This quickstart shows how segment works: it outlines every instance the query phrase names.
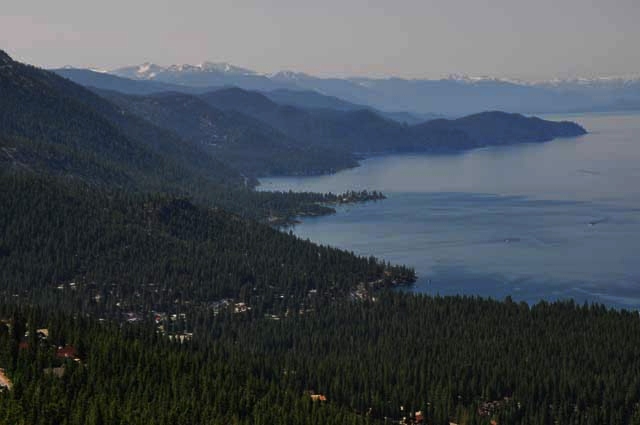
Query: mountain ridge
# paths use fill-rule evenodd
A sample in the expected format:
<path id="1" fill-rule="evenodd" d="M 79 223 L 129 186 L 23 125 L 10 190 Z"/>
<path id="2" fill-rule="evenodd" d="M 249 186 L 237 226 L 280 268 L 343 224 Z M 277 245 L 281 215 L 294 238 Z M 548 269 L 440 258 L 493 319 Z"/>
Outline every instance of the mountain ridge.
<path id="1" fill-rule="evenodd" d="M 436 113 L 454 116 L 466 115 L 486 110 L 508 110 L 521 113 L 568 112 L 603 110 L 615 110 L 624 105 L 623 109 L 640 108 L 640 75 L 615 77 L 611 76 L 587 78 L 559 79 L 532 81 L 487 76 L 477 77 L 455 74 L 442 78 L 417 78 L 319 77 L 295 71 L 280 71 L 268 74 L 242 69 L 250 72 L 230 74 L 198 72 L 178 73 L 179 66 L 173 66 L 163 67 L 149 80 L 190 85 L 198 87 L 209 86 L 237 86 L 251 90 L 270 91 L 281 89 L 300 90 L 314 90 L 324 95 L 337 97 L 352 103 L 363 104 L 380 110 L 398 110 L 419 113 Z M 121 69 L 110 71 L 123 76 Z M 207 73 L 216 76 L 207 78 Z M 620 92 L 621 87 L 625 89 L 625 93 Z"/>
<path id="2" fill-rule="evenodd" d="M 199 70 L 208 71 L 207 65 L 212 65 L 211 70 L 221 72 L 246 74 L 269 77 L 271 79 L 288 80 L 296 80 L 304 78 L 338 79 L 354 81 L 388 80 L 419 81 L 462 81 L 470 83 L 487 82 L 501 82 L 526 85 L 533 85 L 568 82 L 585 82 L 583 83 L 606 81 L 624 81 L 631 82 L 640 81 L 640 73 L 616 74 L 597 75 L 588 77 L 580 76 L 559 78 L 558 77 L 531 79 L 504 77 L 488 75 L 474 75 L 462 73 L 451 73 L 438 77 L 402 77 L 393 75 L 376 77 L 350 76 L 341 77 L 333 76 L 320 77 L 313 74 L 288 69 L 271 72 L 261 72 L 237 66 L 229 62 L 223 62 L 206 60 L 197 64 L 173 64 L 165 66 L 150 62 L 110 69 L 103 71 L 116 75 L 132 69 L 140 69 L 145 71 L 140 73 L 141 77 L 148 77 L 147 70 L 151 68 L 152 72 L 172 70 Z"/>
<path id="3" fill-rule="evenodd" d="M 231 110 L 218 109 L 196 96 L 180 93 L 167 92 L 143 96 L 126 95 L 115 92 L 99 91 L 98 93 L 119 106 L 158 126 L 169 129 L 197 146 L 201 147 L 215 158 L 250 176 L 297 175 L 323 174 L 357 166 L 356 160 L 346 153 L 310 147 L 286 135 L 251 116 Z"/>
<path id="4" fill-rule="evenodd" d="M 66 67 L 51 70 L 59 75 L 91 89 L 118 91 L 125 94 L 142 95 L 147 95 L 165 92 L 179 92 L 193 94 L 200 94 L 216 90 L 223 87 L 198 86 L 191 86 L 168 83 L 147 79 L 133 79 L 93 70 Z M 442 117 L 438 114 L 421 114 L 402 111 L 387 111 L 373 108 L 369 106 L 346 101 L 337 97 L 324 95 L 313 90 L 279 89 L 268 91 L 262 91 L 268 98 L 278 103 L 312 109 L 330 109 L 349 110 L 370 108 L 380 115 L 402 123 L 414 124 L 430 119 Z"/>
<path id="5" fill-rule="evenodd" d="M 294 138 L 316 146 L 333 147 L 364 155 L 383 152 L 429 151 L 440 152 L 455 152 L 465 149 L 489 145 L 538 141 L 547 141 L 557 136 L 579 136 L 587 132 L 576 123 L 547 121 L 501 112 L 485 112 L 457 120 L 440 119 L 412 125 L 405 125 L 383 117 L 368 109 L 346 111 L 324 110 L 310 110 L 275 103 L 263 94 L 232 87 L 203 94 L 200 98 L 217 108 L 237 111 L 252 116 Z M 492 133 L 486 129 L 493 124 L 497 129 Z M 468 140 L 467 144 L 461 143 L 460 136 Z M 461 126 L 461 122 L 474 124 Z M 492 141 L 488 135 L 497 138 Z"/>

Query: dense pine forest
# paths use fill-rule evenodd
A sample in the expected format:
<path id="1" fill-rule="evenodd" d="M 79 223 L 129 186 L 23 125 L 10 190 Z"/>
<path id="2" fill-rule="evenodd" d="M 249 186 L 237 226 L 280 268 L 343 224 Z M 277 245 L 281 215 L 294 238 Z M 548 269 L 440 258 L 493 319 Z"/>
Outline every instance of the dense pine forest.
<path id="1" fill-rule="evenodd" d="M 640 386 L 640 320 L 636 313 L 613 311 L 600 306 L 577 306 L 571 303 L 529 305 L 468 298 L 434 298 L 385 292 L 375 301 L 341 301 L 314 312 L 277 319 L 248 313 L 197 314 L 191 319 L 193 338 L 180 342 L 169 338 L 152 324 L 118 324 L 35 309 L 17 308 L 5 305 L 0 308 L 0 361 L 13 385 L 0 393 L 0 424 L 182 424 L 205 423 L 298 424 L 367 424 L 399 422 L 437 424 L 640 424 L 639 390 Z"/>
<path id="2" fill-rule="evenodd" d="M 372 258 L 366 259 L 328 247 L 318 246 L 253 221 L 248 221 L 218 209 L 209 209 L 197 206 L 187 199 L 133 194 L 117 191 L 98 191 L 83 183 L 62 183 L 49 178 L 13 175 L 0 179 L 0 235 L 0 288 L 5 295 L 48 300 L 60 298 L 60 302 L 77 308 L 81 306 L 110 314 L 115 310 L 124 309 L 144 313 L 154 310 L 165 311 L 191 305 L 203 306 L 225 299 L 235 299 L 266 311 L 278 306 L 296 308 L 312 294 L 337 297 L 347 294 L 361 285 L 380 287 L 397 285 L 414 280 L 413 270 L 387 265 Z M 64 290 L 71 281 L 74 288 Z"/>

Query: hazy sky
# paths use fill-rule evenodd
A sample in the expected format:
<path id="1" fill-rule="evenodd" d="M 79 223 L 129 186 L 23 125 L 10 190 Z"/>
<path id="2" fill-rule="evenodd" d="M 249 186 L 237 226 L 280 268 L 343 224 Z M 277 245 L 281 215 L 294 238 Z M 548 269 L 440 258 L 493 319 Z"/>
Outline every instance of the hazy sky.
<path id="1" fill-rule="evenodd" d="M 290 69 L 323 76 L 372 76 L 439 77 L 452 73 L 537 79 L 542 78 L 640 73 L 640 0 L 388 0 L 384 1 L 342 0 L 101 0 L 2 0 L 0 11 L 0 48 L 7 50 L 15 59 L 45 67 L 70 65 L 109 68 L 149 61 L 164 65 L 175 63 L 199 63 L 206 60 L 225 61 L 262 72 Z"/>

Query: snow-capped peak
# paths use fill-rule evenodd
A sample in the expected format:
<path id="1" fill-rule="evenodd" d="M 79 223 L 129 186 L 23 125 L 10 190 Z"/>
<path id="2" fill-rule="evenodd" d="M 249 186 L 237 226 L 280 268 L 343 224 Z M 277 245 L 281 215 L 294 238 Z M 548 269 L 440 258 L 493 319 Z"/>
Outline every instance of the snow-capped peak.
<path id="1" fill-rule="evenodd" d="M 135 73 L 138 78 L 146 79 L 150 79 L 154 78 L 156 74 L 164 69 L 162 67 L 155 64 L 148 62 L 142 64 L 137 66 Z"/>
<path id="2" fill-rule="evenodd" d="M 538 81 L 532 84 L 546 86 L 559 86 L 563 85 L 584 86 L 612 85 L 610 84 L 618 85 L 631 84 L 640 82 L 640 74 L 630 74 L 632 75 L 612 76 L 600 76 L 587 78 L 583 77 L 572 78 L 564 79 L 558 78 L 550 80 Z"/>
<path id="3" fill-rule="evenodd" d="M 231 64 L 224 62 L 204 62 L 196 66 L 203 71 L 215 72 L 219 72 L 229 74 L 252 75 L 257 75 L 254 71 L 247 69 L 235 66 Z"/>
<path id="4" fill-rule="evenodd" d="M 125 67 L 116 69 L 108 72 L 122 77 L 128 78 L 139 79 L 153 79 L 157 74 L 163 70 L 162 67 L 155 64 L 148 62 L 138 65 Z"/>
<path id="5" fill-rule="evenodd" d="M 292 71 L 288 70 L 279 71 L 268 75 L 269 78 L 275 80 L 282 80 L 280 81 L 289 80 L 300 80 L 305 79 L 311 77 L 309 75 L 301 72 Z"/>
<path id="6" fill-rule="evenodd" d="M 113 73 L 123 76 L 133 77 L 139 79 L 152 79 L 162 73 L 190 73 L 209 72 L 222 73 L 232 75 L 258 75 L 253 71 L 232 65 L 232 64 L 222 62 L 220 63 L 206 61 L 197 65 L 187 64 L 176 64 L 165 67 L 147 62 L 136 66 L 121 68 L 113 71 Z"/>
<path id="7" fill-rule="evenodd" d="M 472 76 L 465 74 L 455 74 L 450 74 L 442 80 L 446 80 L 472 84 L 475 83 L 489 82 L 500 83 L 508 83 L 521 85 L 527 83 L 521 80 L 510 78 L 495 77 L 486 75 L 476 76 Z"/>
<path id="8" fill-rule="evenodd" d="M 79 67 L 71 65 L 65 65 L 61 67 L 61 69 L 68 70 L 85 70 L 85 69 L 96 73 L 100 73 L 105 74 L 110 73 L 108 72 L 110 71 L 99 68 L 89 67 L 87 68 Z"/>

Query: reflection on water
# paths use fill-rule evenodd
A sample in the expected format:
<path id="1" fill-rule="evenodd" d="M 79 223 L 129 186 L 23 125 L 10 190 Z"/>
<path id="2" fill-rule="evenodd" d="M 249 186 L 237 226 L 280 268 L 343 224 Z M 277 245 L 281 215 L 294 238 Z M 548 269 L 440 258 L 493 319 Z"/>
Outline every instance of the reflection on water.
<path id="1" fill-rule="evenodd" d="M 586 127 L 591 133 L 579 138 L 558 140 L 543 144 L 484 149 L 458 155 L 439 156 L 407 155 L 371 158 L 361 166 L 328 177 L 263 179 L 262 189 L 330 191 L 339 192 L 351 189 L 381 189 L 389 198 L 381 202 L 340 208 L 335 216 L 306 219 L 293 230 L 299 236 L 366 255 L 373 255 L 415 267 L 421 278 L 412 290 L 429 293 L 482 295 L 502 298 L 507 295 L 530 302 L 542 299 L 573 298 L 579 301 L 600 302 L 615 306 L 640 307 L 640 264 L 635 253 L 640 252 L 640 115 L 588 115 L 570 117 Z"/>

